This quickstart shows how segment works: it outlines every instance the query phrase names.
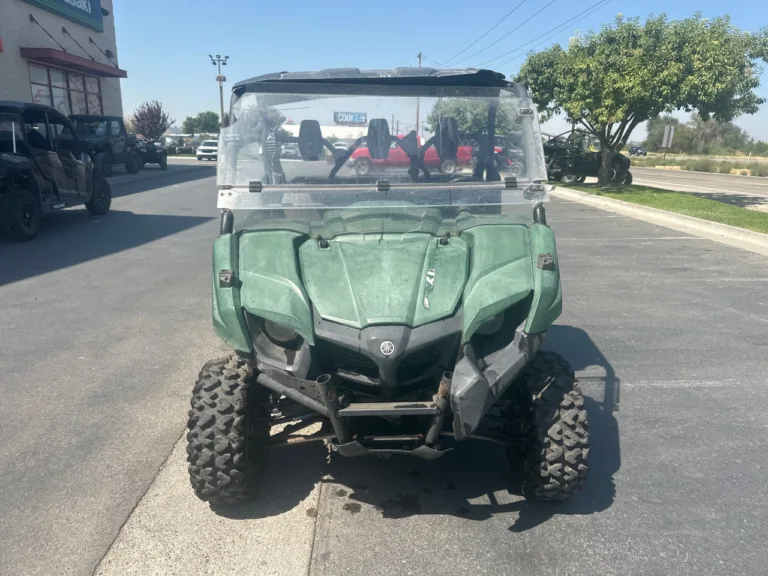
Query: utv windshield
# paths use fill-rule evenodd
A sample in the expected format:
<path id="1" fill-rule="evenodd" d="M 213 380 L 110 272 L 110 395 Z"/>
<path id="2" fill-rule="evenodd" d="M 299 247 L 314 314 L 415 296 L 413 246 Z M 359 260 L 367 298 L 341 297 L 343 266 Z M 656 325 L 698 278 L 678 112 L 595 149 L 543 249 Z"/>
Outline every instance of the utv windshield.
<path id="1" fill-rule="evenodd" d="M 546 173 L 538 121 L 532 102 L 519 88 L 391 87 L 360 85 L 335 85 L 326 94 L 321 91 L 329 86 L 296 87 L 290 84 L 270 87 L 263 92 L 246 92 L 232 99 L 231 125 L 220 132 L 218 159 L 219 207 L 235 210 L 272 210 L 309 209 L 319 216 L 327 209 L 381 210 L 387 208 L 400 210 L 412 207 L 477 211 L 507 205 L 521 205 L 529 213 L 534 203 L 547 200 Z"/>
<path id="2" fill-rule="evenodd" d="M 93 120 L 73 119 L 72 122 L 75 133 L 82 136 L 106 136 L 108 132 L 108 120 Z"/>

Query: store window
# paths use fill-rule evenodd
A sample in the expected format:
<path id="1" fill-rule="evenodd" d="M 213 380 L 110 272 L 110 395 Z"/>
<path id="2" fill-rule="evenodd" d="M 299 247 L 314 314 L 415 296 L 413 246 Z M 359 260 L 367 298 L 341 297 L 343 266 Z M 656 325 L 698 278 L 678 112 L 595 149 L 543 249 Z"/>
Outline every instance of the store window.
<path id="1" fill-rule="evenodd" d="M 32 93 L 32 101 L 36 103 L 51 106 L 64 115 L 77 114 L 87 114 L 98 115 L 102 114 L 102 103 L 99 80 L 96 78 L 62 70 L 30 63 L 29 70 Z"/>

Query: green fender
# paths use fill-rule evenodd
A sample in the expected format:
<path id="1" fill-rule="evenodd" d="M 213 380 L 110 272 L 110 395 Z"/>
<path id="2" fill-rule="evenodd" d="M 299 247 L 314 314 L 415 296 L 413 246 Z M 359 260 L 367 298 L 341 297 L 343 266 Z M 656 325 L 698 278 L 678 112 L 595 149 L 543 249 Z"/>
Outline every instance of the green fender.
<path id="1" fill-rule="evenodd" d="M 464 294 L 464 314 L 463 341 L 468 342 L 480 326 L 490 318 L 529 296 L 533 286 L 530 239 L 528 226 L 520 225 L 486 225 L 472 228 L 462 232 L 461 236 L 470 246 L 470 258 L 472 262 L 472 269 Z"/>
<path id="2" fill-rule="evenodd" d="M 314 336 L 311 304 L 301 280 L 297 257 L 297 247 L 308 238 L 305 234 L 289 230 L 260 230 L 241 234 L 239 244 L 239 277 L 241 281 L 241 303 L 244 310 L 256 316 L 275 322 L 293 329 L 311 345 L 314 345 Z"/>
<path id="3" fill-rule="evenodd" d="M 237 245 L 238 239 L 236 235 L 228 234 L 220 236 L 214 241 L 213 252 L 213 303 L 212 310 L 214 330 L 219 337 L 230 347 L 239 352 L 248 353 L 252 352 L 252 343 L 245 320 L 240 300 L 240 290 L 236 281 L 231 288 L 223 288 L 219 286 L 219 272 L 223 270 L 238 271 L 238 265 L 237 258 L 238 254 Z"/>
<path id="4" fill-rule="evenodd" d="M 530 229 L 532 270 L 533 276 L 533 299 L 525 328 L 526 333 L 534 333 L 545 332 L 549 327 L 562 313 L 562 296 L 560 283 L 559 266 L 554 233 L 549 227 L 539 224 L 531 224 Z M 554 270 L 542 270 L 537 265 L 539 254 L 551 254 L 554 258 Z"/>

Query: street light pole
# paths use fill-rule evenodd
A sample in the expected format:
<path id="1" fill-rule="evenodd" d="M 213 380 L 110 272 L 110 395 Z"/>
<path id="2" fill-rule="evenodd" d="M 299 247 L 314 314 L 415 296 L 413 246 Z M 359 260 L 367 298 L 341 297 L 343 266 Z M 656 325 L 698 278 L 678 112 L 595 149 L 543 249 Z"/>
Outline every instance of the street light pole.
<path id="1" fill-rule="evenodd" d="M 419 124 L 420 100 L 417 96 L 416 107 L 416 119 L 415 130 L 417 137 L 418 141 Z M 418 60 L 418 67 L 421 68 L 422 66 L 422 54 L 420 51 L 417 56 Z"/>
<path id="2" fill-rule="evenodd" d="M 226 66 L 229 56 L 225 55 L 222 59 L 222 56 L 217 54 L 215 57 L 209 54 L 209 58 L 214 66 L 218 66 L 218 74 L 215 80 L 219 83 L 220 101 L 220 126 L 224 127 L 224 113 L 223 90 L 223 84 L 226 80 L 226 77 L 221 72 L 221 67 L 222 65 Z"/>

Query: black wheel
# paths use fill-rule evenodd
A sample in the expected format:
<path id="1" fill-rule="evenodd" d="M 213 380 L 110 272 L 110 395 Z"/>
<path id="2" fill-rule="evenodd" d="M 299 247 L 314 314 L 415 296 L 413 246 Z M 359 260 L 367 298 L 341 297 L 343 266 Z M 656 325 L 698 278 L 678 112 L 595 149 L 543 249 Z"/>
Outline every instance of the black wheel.
<path id="1" fill-rule="evenodd" d="M 576 183 L 577 179 L 579 178 L 575 175 L 571 174 L 567 174 L 563 175 L 561 180 L 563 183 L 570 184 Z"/>
<path id="2" fill-rule="evenodd" d="M 203 159 L 203 157 L 201 156 L 197 156 L 198 161 L 202 161 Z"/>
<path id="3" fill-rule="evenodd" d="M 580 184 L 584 183 L 586 179 L 586 176 L 579 176 L 575 178 L 575 183 Z"/>
<path id="4" fill-rule="evenodd" d="M 610 174 L 612 182 L 625 185 L 628 185 L 632 183 L 632 176 L 630 172 L 618 164 L 613 164 L 611 170 Z"/>
<path id="5" fill-rule="evenodd" d="M 573 370 L 564 358 L 553 352 L 539 352 L 522 376 L 523 390 L 530 405 L 527 421 L 527 433 L 523 450 L 523 495 L 530 500 L 561 500 L 572 496 L 582 488 L 586 480 L 588 469 L 589 445 L 588 422 L 583 398 L 575 379 Z"/>
<path id="6" fill-rule="evenodd" d="M 138 154 L 134 153 L 130 153 L 127 157 L 125 163 L 126 172 L 130 174 L 134 174 L 138 172 L 141 168 L 141 159 Z"/>
<path id="7" fill-rule="evenodd" d="M 101 172 L 104 176 L 108 177 L 112 175 L 112 160 L 110 155 L 106 153 L 99 153 L 96 157 L 94 162 L 97 170 Z"/>
<path id="8" fill-rule="evenodd" d="M 167 161 L 167 155 L 166 157 L 165 155 L 160 157 L 159 163 L 161 171 L 162 170 L 167 170 L 168 166 Z"/>
<path id="9" fill-rule="evenodd" d="M 357 160 L 355 164 L 355 173 L 359 176 L 365 176 L 369 174 L 372 170 L 372 163 L 370 159 L 365 157 L 362 157 Z"/>
<path id="10" fill-rule="evenodd" d="M 519 176 L 523 173 L 524 169 L 524 165 L 520 162 L 516 161 L 512 161 L 506 169 L 506 173 L 510 175 L 515 177 Z"/>
<path id="11" fill-rule="evenodd" d="M 255 450 L 269 438 L 271 409 L 268 390 L 256 384 L 253 370 L 245 360 L 234 356 L 209 361 L 200 372 L 193 392 L 187 427 L 187 463 L 192 487 L 199 498 L 212 504 L 229 504 L 250 500 L 255 494 L 259 480 L 266 468 L 267 451 Z"/>
<path id="12" fill-rule="evenodd" d="M 87 209 L 91 214 L 98 215 L 102 215 L 107 214 L 111 206 L 111 187 L 104 177 L 98 173 L 93 174 L 92 192 L 91 197 L 85 205 Z"/>
<path id="13" fill-rule="evenodd" d="M 40 205 L 35 195 L 28 190 L 21 188 L 13 188 L 2 194 L 3 200 L 0 204 L 0 209 L 5 213 L 0 215 L 0 223 L 12 239 L 19 241 L 25 241 L 30 240 L 36 236 L 39 230 L 42 214 Z"/>
<path id="14" fill-rule="evenodd" d="M 446 159 L 441 162 L 440 169 L 441 172 L 449 174 L 453 174 L 457 169 L 457 164 L 455 160 L 451 159 Z"/>

